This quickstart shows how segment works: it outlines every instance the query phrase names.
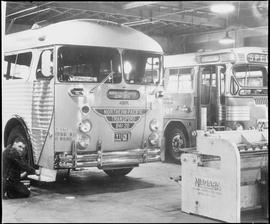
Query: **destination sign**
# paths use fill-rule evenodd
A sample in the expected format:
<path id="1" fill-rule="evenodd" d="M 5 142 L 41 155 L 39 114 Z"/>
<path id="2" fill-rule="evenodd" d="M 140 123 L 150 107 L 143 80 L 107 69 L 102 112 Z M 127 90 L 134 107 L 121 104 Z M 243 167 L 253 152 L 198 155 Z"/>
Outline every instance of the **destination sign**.
<path id="1" fill-rule="evenodd" d="M 107 94 L 108 98 L 111 99 L 122 100 L 120 99 L 125 100 L 135 100 L 139 99 L 140 95 L 138 91 L 136 90 L 109 90 Z"/>
<path id="2" fill-rule="evenodd" d="M 104 117 L 106 121 L 110 124 L 113 129 L 121 130 L 124 129 L 130 129 L 134 127 L 136 123 L 138 123 L 141 118 L 147 111 L 147 109 L 127 109 L 123 108 L 119 109 L 109 108 L 93 108 L 94 111 L 100 116 Z"/>
<path id="3" fill-rule="evenodd" d="M 263 63 L 268 63 L 268 54 L 252 53 L 251 53 L 247 55 L 247 60 L 248 62 Z"/>

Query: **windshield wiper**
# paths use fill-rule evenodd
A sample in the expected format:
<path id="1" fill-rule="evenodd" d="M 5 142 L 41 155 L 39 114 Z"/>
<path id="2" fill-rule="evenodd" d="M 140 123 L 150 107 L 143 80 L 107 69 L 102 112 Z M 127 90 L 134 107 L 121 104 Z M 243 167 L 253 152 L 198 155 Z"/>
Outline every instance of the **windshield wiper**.
<path id="1" fill-rule="evenodd" d="M 105 83 L 109 78 L 113 78 L 113 76 L 114 72 L 112 70 L 112 72 L 107 75 L 109 76 L 107 76 L 97 85 L 93 87 L 90 91 L 90 93 L 94 93 L 95 88 L 96 89 Z"/>

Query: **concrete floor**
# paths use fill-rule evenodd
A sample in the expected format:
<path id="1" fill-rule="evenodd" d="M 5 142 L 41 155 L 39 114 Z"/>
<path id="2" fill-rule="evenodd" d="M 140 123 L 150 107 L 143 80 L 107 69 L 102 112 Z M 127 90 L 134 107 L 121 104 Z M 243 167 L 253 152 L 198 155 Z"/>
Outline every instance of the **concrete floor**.
<path id="1" fill-rule="evenodd" d="M 136 222 L 141 223 L 145 222 L 174 223 L 217 223 L 219 221 L 188 214 L 181 212 L 181 200 L 180 196 L 181 184 L 173 181 L 169 177 L 180 176 L 181 166 L 176 164 L 164 163 L 152 163 L 148 164 L 143 164 L 133 170 L 125 177 L 118 179 L 113 179 L 109 177 L 102 171 L 94 168 L 90 170 L 77 172 L 71 172 L 70 178 L 67 180 L 63 174 L 56 183 L 39 183 L 31 187 L 31 194 L 30 198 L 22 199 L 2 200 L 2 223 L 11 223 L 24 222 L 31 223 L 46 222 L 50 223 L 105 222 L 121 223 L 126 222 Z M 258 220 L 261 222 L 268 222 L 268 220 Z"/>

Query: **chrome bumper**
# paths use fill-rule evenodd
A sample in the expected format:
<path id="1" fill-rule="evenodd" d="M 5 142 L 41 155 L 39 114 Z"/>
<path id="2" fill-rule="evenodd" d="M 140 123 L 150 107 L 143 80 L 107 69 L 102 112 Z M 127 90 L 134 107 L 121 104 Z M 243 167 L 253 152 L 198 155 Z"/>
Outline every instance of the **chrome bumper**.
<path id="1" fill-rule="evenodd" d="M 143 163 L 154 162 L 161 161 L 160 152 L 160 148 L 156 148 L 152 149 L 136 149 L 121 151 L 105 151 L 92 152 L 80 150 L 73 150 L 72 154 L 64 153 L 59 153 L 55 155 L 55 163 L 54 165 L 55 169 L 68 168 L 74 169 L 76 168 L 97 167 L 101 169 L 111 167 L 127 167 L 138 166 L 138 164 Z"/>

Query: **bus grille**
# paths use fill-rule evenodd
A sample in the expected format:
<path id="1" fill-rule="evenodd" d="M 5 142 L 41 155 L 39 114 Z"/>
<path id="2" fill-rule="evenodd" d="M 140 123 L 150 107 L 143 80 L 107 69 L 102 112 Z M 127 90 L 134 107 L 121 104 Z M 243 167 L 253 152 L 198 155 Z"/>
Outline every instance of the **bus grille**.
<path id="1" fill-rule="evenodd" d="M 268 108 L 268 97 L 266 96 L 261 97 L 263 96 L 255 97 L 257 96 L 254 97 L 255 103 L 255 104 L 260 105 L 266 105 Z"/>
<path id="2" fill-rule="evenodd" d="M 229 121 L 249 121 L 250 119 L 250 115 L 249 106 L 227 106 L 226 109 L 226 120 Z"/>
<path id="3" fill-rule="evenodd" d="M 53 93 L 52 89 L 49 85 L 49 81 L 35 81 L 34 84 L 33 88 L 32 109 L 32 140 L 33 152 L 34 162 L 37 163 L 40 156 L 41 151 L 45 142 L 47 136 L 51 121 L 53 112 Z"/>
<path id="4" fill-rule="evenodd" d="M 226 106 L 224 105 L 219 105 L 219 116 L 218 114 L 219 118 L 219 121 L 225 121 L 226 119 Z"/>

